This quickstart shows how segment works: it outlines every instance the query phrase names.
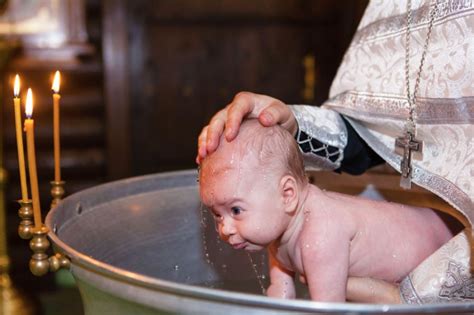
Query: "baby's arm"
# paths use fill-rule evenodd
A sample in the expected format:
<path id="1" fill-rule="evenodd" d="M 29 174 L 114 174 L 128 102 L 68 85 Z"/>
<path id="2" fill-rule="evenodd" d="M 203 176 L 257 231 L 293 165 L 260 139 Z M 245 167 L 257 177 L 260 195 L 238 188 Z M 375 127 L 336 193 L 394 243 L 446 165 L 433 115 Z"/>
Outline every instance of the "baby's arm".
<path id="1" fill-rule="evenodd" d="M 349 277 L 347 285 L 347 300 L 354 302 L 372 303 L 401 304 L 399 289 L 397 285 L 378 279 L 355 277 Z"/>
<path id="2" fill-rule="evenodd" d="M 339 224 L 337 220 L 329 219 L 320 217 L 321 220 L 304 231 L 301 244 L 301 254 L 304 272 L 312 300 L 328 302 L 346 302 L 346 291 L 349 263 L 350 237 L 344 227 Z"/>
<path id="3" fill-rule="evenodd" d="M 270 285 L 267 290 L 267 296 L 272 297 L 290 299 L 294 299 L 296 296 L 294 282 L 294 273 L 281 266 L 275 257 L 271 250 L 268 250 L 269 263 L 269 267 Z"/>

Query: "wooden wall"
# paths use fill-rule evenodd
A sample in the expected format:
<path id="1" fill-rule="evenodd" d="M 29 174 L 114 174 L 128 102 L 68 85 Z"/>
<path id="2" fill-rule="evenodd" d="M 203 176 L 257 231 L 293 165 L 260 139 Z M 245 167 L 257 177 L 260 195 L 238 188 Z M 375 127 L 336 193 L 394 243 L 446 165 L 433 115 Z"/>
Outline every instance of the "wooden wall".
<path id="1" fill-rule="evenodd" d="M 109 131 L 109 143 L 114 143 L 108 165 L 113 178 L 194 167 L 197 135 L 213 114 L 230 102 L 237 92 L 245 90 L 272 95 L 290 103 L 320 103 L 327 98 L 329 86 L 365 5 L 362 1 L 343 2 L 303 0 L 295 1 L 273 0 L 258 1 L 234 0 L 190 1 L 181 0 L 167 1 L 105 1 L 104 19 L 104 52 L 105 76 L 108 81 L 107 99 Z M 302 61 L 307 55 L 314 56 L 316 83 L 313 88 L 315 99 L 303 99 L 306 71 Z"/>

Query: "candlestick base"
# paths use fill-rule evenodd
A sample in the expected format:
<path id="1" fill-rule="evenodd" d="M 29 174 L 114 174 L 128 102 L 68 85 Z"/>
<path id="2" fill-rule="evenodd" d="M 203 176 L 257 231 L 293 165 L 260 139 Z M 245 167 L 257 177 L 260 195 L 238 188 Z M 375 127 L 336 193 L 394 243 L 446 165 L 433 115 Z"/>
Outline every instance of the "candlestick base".
<path id="1" fill-rule="evenodd" d="M 62 198 L 65 192 L 64 185 L 65 185 L 65 181 L 51 181 L 50 183 L 52 188 L 51 189 L 52 202 L 51 203 L 51 209 L 57 205 Z"/>
<path id="2" fill-rule="evenodd" d="M 44 275 L 48 272 L 49 268 L 48 257 L 45 251 L 49 248 L 50 244 L 46 236 L 49 230 L 47 227 L 43 226 L 41 228 L 33 230 L 33 236 L 30 242 L 30 247 L 34 254 L 32 256 L 29 263 L 30 271 L 36 276 L 40 276 Z"/>
<path id="3" fill-rule="evenodd" d="M 33 230 L 33 236 L 30 242 L 30 248 L 32 249 L 33 253 L 29 263 L 30 270 L 34 276 L 41 276 L 45 275 L 49 271 L 54 272 L 62 268 L 68 269 L 70 266 L 70 262 L 68 258 L 57 252 L 54 256 L 50 257 L 45 253 L 50 248 L 50 243 L 47 237 L 49 230 L 44 224 L 41 228 Z"/>
<path id="4" fill-rule="evenodd" d="M 24 239 L 31 239 L 32 235 L 33 225 L 33 216 L 32 201 L 28 199 L 27 201 L 19 200 L 18 202 L 20 205 L 20 209 L 18 210 L 18 214 L 21 219 L 18 229 L 18 233 L 21 238 Z"/>
<path id="5" fill-rule="evenodd" d="M 5 257 L 0 257 L 0 314 L 9 315 L 31 315 L 35 314 L 34 308 L 32 304 L 26 296 L 16 289 L 12 282 L 8 272 L 9 268 L 9 261 L 7 256 L 3 256 Z"/>

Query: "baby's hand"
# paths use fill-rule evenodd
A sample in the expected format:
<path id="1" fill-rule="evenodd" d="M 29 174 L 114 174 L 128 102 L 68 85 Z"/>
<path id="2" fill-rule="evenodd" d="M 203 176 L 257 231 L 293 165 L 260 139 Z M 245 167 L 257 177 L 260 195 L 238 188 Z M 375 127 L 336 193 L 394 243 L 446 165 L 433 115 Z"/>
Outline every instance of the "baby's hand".
<path id="1" fill-rule="evenodd" d="M 293 299 L 297 296 L 296 295 L 293 283 L 292 281 L 291 284 L 287 283 L 274 283 L 269 286 L 266 292 L 267 296 L 277 298 L 289 299 Z"/>
<path id="2" fill-rule="evenodd" d="M 294 272 L 288 270 L 281 266 L 278 261 L 275 257 L 270 247 L 268 251 L 269 255 L 269 274 L 271 283 L 267 290 L 267 296 L 271 297 L 289 299 L 295 299 L 296 295 L 294 283 Z"/>

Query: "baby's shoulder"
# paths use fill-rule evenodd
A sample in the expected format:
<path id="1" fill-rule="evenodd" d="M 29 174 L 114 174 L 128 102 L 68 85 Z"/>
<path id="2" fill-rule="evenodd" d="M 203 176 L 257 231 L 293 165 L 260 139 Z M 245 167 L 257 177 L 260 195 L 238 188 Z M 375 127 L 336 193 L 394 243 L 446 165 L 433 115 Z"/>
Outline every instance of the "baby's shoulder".
<path id="1" fill-rule="evenodd" d="M 334 235 L 335 238 L 339 234 L 344 236 L 349 235 L 351 231 L 354 231 L 358 221 L 360 220 L 357 216 L 357 212 L 354 212 L 352 208 L 356 203 L 352 199 L 348 200 L 345 195 L 329 192 L 316 193 L 318 194 L 313 193 L 307 200 L 306 205 L 303 210 L 303 221 L 301 234 L 305 237 L 312 238 L 322 235 Z"/>
<path id="2" fill-rule="evenodd" d="M 346 225 L 354 221 L 354 216 L 356 215 L 353 210 L 354 203 L 344 199 L 334 198 L 331 196 L 326 198 L 313 200 L 313 202 L 304 210 L 305 218 L 305 225 L 307 225 L 309 229 L 317 228 L 319 229 L 323 226 L 336 226 L 340 229 L 346 227 Z"/>
<path id="3" fill-rule="evenodd" d="M 332 209 L 316 209 L 310 213 L 306 214 L 300 233 L 300 238 L 303 243 L 307 243 L 309 240 L 325 242 L 331 240 L 350 239 L 352 230 L 354 229 L 352 219 L 343 211 Z"/>

